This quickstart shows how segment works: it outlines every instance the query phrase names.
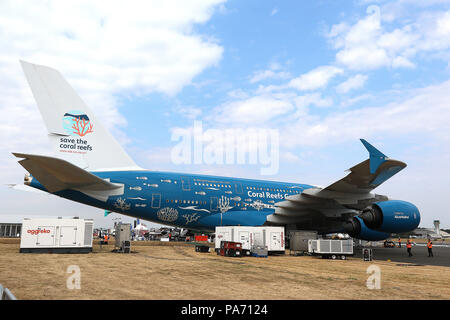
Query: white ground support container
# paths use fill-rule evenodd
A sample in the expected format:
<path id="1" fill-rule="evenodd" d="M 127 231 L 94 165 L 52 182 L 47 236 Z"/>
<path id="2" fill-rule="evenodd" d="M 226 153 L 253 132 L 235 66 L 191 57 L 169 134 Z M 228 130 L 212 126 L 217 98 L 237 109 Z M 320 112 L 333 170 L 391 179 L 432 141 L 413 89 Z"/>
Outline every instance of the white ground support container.
<path id="1" fill-rule="evenodd" d="M 220 249 L 220 245 L 221 241 L 230 241 L 242 243 L 242 248 L 245 254 L 249 256 L 253 246 L 266 246 L 268 250 L 269 254 L 278 253 L 285 253 L 284 227 L 259 227 L 237 226 L 227 226 L 223 227 L 216 227 L 215 238 L 215 247 L 216 251 Z"/>
<path id="2" fill-rule="evenodd" d="M 353 239 L 343 240 L 335 240 L 320 239 L 316 240 L 308 240 L 308 252 L 313 255 L 320 255 L 324 258 L 340 259 L 345 260 L 348 255 L 353 255 Z"/>
<path id="3" fill-rule="evenodd" d="M 262 227 L 265 233 L 264 234 L 265 245 L 268 247 L 269 254 L 279 253 L 280 254 L 285 254 L 285 228 L 283 227 Z"/>
<path id="4" fill-rule="evenodd" d="M 131 249 L 131 224 L 129 223 L 119 223 L 116 225 L 115 232 L 115 249 L 119 251 L 119 252 L 130 253 Z"/>
<path id="5" fill-rule="evenodd" d="M 53 253 L 85 253 L 92 252 L 93 230 L 93 220 L 91 219 L 38 219 L 30 219 L 24 218 L 22 226 L 22 231 L 20 247 L 20 252 Z"/>

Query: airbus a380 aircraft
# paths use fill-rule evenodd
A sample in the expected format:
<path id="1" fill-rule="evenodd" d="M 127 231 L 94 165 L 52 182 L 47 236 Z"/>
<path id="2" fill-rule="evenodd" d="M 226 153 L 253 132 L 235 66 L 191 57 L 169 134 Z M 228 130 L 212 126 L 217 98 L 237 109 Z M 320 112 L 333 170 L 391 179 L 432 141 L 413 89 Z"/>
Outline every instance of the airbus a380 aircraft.
<path id="1" fill-rule="evenodd" d="M 158 223 L 209 232 L 214 232 L 216 226 L 236 225 L 247 226 L 276 225 L 285 226 L 289 229 L 314 230 L 320 233 L 338 233 L 345 232 L 356 238 L 367 240 L 380 240 L 388 238 L 390 234 L 414 230 L 420 223 L 420 213 L 416 206 L 408 202 L 389 199 L 385 196 L 373 194 L 372 190 L 403 169 L 407 164 L 389 158 L 366 141 L 361 140 L 369 152 L 370 158 L 351 168 L 347 176 L 325 188 L 320 188 L 312 185 L 214 176 L 148 171 L 137 166 L 105 128 L 97 121 L 94 115 L 57 70 L 21 61 L 23 69 L 48 131 L 50 141 L 56 150 L 57 157 L 52 157 L 19 153 L 12 153 L 23 160 L 18 161 L 31 175 L 25 175 L 25 184 L 64 198 L 107 210 Z"/>

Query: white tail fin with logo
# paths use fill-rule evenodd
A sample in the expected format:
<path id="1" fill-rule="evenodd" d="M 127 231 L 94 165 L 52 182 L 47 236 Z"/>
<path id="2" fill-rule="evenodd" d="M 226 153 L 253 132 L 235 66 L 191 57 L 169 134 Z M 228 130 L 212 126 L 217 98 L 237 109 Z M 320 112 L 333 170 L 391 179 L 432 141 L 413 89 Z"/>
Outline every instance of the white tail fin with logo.
<path id="1" fill-rule="evenodd" d="M 48 67 L 21 61 L 22 67 L 48 131 L 50 140 L 55 149 L 57 156 L 87 170 L 106 170 L 110 169 L 123 170 L 141 170 L 128 155 L 113 137 L 96 119 L 92 112 L 58 71 Z"/>

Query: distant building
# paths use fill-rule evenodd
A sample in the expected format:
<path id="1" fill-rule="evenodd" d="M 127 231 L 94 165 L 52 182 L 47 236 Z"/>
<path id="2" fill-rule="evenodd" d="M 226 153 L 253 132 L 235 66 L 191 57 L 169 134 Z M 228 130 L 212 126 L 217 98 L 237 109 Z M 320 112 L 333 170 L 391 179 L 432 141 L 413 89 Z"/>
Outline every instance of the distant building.
<path id="1" fill-rule="evenodd" d="M 434 228 L 418 228 L 412 232 L 412 234 L 422 238 L 441 239 L 446 238 L 450 238 L 450 234 L 440 229 L 440 221 L 438 220 L 434 220 L 433 222 Z"/>

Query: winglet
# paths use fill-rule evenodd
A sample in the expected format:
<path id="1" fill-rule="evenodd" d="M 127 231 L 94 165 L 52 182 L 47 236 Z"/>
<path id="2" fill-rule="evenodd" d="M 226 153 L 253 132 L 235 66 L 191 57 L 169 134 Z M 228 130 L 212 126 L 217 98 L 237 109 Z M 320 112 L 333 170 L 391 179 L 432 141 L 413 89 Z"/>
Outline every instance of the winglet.
<path id="1" fill-rule="evenodd" d="M 364 139 L 360 139 L 363 144 L 368 151 L 370 156 L 370 174 L 374 174 L 380 165 L 388 159 L 388 157 L 365 140 Z"/>

